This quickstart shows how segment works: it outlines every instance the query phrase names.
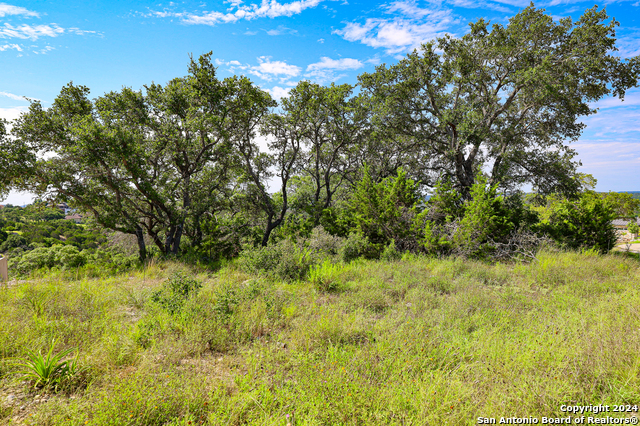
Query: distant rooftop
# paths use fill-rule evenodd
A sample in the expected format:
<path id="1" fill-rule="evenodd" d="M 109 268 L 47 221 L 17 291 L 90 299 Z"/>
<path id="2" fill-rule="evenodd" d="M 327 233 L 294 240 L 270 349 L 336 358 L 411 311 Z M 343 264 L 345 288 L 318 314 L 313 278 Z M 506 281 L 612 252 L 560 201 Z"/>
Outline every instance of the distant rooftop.
<path id="1" fill-rule="evenodd" d="M 612 224 L 615 226 L 621 226 L 626 227 L 632 221 L 628 219 L 616 219 L 612 221 Z M 640 218 L 636 219 L 636 224 L 640 225 Z"/>

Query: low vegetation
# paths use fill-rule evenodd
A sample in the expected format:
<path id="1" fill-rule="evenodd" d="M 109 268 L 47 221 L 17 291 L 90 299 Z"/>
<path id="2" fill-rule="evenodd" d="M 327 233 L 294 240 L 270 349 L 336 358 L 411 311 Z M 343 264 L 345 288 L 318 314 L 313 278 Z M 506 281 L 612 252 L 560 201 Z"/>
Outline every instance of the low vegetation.
<path id="1" fill-rule="evenodd" d="M 639 354 L 640 261 L 620 254 L 600 255 L 596 251 L 568 252 L 543 251 L 533 263 L 490 264 L 456 258 L 440 259 L 407 254 L 384 261 L 360 259 L 349 263 L 329 259 L 311 266 L 305 277 L 282 280 L 268 271 L 250 273 L 242 258 L 215 273 L 176 262 L 157 263 L 125 274 L 98 279 L 57 272 L 0 290 L 0 365 L 1 423 L 19 425 L 240 425 L 476 424 L 476 417 L 567 416 L 559 410 L 562 404 L 636 404 L 640 401 Z M 79 374 L 59 374 L 51 387 L 19 365 L 38 352 L 56 357 L 56 362 L 74 363 Z"/>

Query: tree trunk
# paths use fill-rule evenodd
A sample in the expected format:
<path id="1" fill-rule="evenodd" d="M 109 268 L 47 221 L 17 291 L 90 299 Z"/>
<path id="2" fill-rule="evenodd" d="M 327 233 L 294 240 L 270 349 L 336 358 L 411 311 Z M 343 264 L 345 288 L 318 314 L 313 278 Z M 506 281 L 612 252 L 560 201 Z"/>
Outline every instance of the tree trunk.
<path id="1" fill-rule="evenodd" d="M 144 234 L 142 229 L 140 225 L 136 225 L 135 235 L 136 235 L 138 245 L 139 249 L 139 259 L 143 264 L 146 259 L 147 255 L 145 242 L 144 239 Z"/>
<path id="2" fill-rule="evenodd" d="M 184 221 L 184 219 L 177 227 L 174 234 L 172 247 L 171 252 L 172 250 L 173 255 L 178 255 L 181 238 L 183 233 Z"/>
<path id="3" fill-rule="evenodd" d="M 268 216 L 267 226 L 263 234 L 263 238 L 261 244 L 264 247 L 266 247 L 268 243 L 270 236 L 270 235 L 274 229 L 278 226 L 279 226 L 282 221 L 282 219 L 280 218 L 272 223 L 272 216 Z"/>
<path id="4" fill-rule="evenodd" d="M 165 238 L 164 248 L 164 252 L 165 256 L 169 255 L 171 251 L 174 240 L 174 236 L 176 232 L 176 227 L 172 225 L 169 229 Z"/>

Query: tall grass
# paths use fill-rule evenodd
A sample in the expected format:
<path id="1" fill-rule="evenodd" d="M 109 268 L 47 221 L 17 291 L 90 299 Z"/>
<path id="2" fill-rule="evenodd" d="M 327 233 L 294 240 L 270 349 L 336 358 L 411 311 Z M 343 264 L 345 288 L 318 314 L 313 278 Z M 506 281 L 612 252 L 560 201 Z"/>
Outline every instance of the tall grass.
<path id="1" fill-rule="evenodd" d="M 487 264 L 456 259 L 436 259 L 411 256 L 391 262 L 363 261 L 347 264 L 322 264 L 311 269 L 306 281 L 288 282 L 227 267 L 214 274 L 175 263 L 155 264 L 144 270 L 102 279 L 68 279 L 59 276 L 38 278 L 0 292 L 0 395 L 14 395 L 10 403 L 5 397 L 0 413 L 0 423 L 32 425 L 225 425 L 258 424 L 262 425 L 477 424 L 477 417 L 566 417 L 560 405 L 633 404 L 640 402 L 640 292 L 640 263 L 636 258 L 573 253 L 545 253 L 533 264 Z M 47 349 L 54 338 L 59 352 L 76 347 L 82 365 L 88 367 L 85 386 L 35 399 L 43 392 L 23 383 L 14 359 Z M 175 271 L 188 271 L 190 288 L 199 288 L 178 301 L 165 292 L 176 287 Z M 604 413 L 613 417 L 630 413 Z"/>

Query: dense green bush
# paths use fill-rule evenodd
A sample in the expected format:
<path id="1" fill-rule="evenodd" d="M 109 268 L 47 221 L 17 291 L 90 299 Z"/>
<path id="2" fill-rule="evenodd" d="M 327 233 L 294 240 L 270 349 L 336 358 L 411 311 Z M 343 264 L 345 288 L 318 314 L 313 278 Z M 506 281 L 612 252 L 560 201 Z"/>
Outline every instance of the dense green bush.
<path id="1" fill-rule="evenodd" d="M 169 279 L 164 282 L 161 289 L 153 293 L 151 297 L 152 301 L 158 304 L 171 314 L 174 314 L 180 311 L 188 299 L 196 294 L 202 286 L 200 282 L 191 276 L 184 272 L 175 272 Z"/>
<path id="2" fill-rule="evenodd" d="M 27 245 L 27 240 L 20 235 L 16 234 L 10 234 L 4 242 L 0 246 L 0 252 L 6 252 L 14 248 L 23 247 Z"/>
<path id="3" fill-rule="evenodd" d="M 51 247 L 39 247 L 24 253 L 17 264 L 17 269 L 22 273 L 27 273 L 33 270 L 44 268 L 51 268 L 55 267 L 66 268 L 76 268 L 82 266 L 86 263 L 87 259 L 86 253 L 81 252 L 74 246 L 56 245 Z"/>
<path id="4" fill-rule="evenodd" d="M 615 216 L 612 206 L 604 199 L 594 192 L 589 191 L 581 194 L 576 200 L 564 199 L 555 200 L 552 204 L 548 206 L 548 219 L 543 223 L 541 228 L 546 232 L 557 242 L 563 246 L 576 249 L 581 248 L 594 248 L 603 253 L 609 252 L 615 245 L 617 238 L 612 222 Z"/>
<path id="5" fill-rule="evenodd" d="M 347 263 L 360 257 L 364 257 L 368 253 L 373 253 L 374 251 L 366 237 L 357 232 L 353 232 L 346 238 L 339 251 L 339 257 L 342 261 Z"/>
<path id="6" fill-rule="evenodd" d="M 429 201 L 426 210 L 416 217 L 413 226 L 416 231 L 422 229 L 421 242 L 422 247 L 427 253 L 445 255 L 453 254 L 473 258 L 488 259 L 497 257 L 511 257 L 505 251 L 518 249 L 520 243 L 526 243 L 528 252 L 535 249 L 538 239 L 527 237 L 534 234 L 538 220 L 537 214 L 524 203 L 521 194 L 499 195 L 495 186 L 489 186 L 485 178 L 479 173 L 466 201 L 450 184 L 445 182 L 439 183 L 436 193 Z"/>
<path id="7" fill-rule="evenodd" d="M 416 215 L 421 209 L 420 196 L 417 184 L 412 180 L 408 178 L 406 172 L 399 168 L 396 177 L 389 177 L 377 183 L 372 178 L 367 168 L 365 169 L 363 179 L 357 184 L 349 204 L 349 214 L 353 219 L 356 231 L 364 236 L 371 244 L 372 252 L 368 256 L 378 258 L 385 248 L 393 241 L 400 251 L 417 249 L 417 243 L 411 226 Z"/>
<path id="8" fill-rule="evenodd" d="M 283 240 L 265 247 L 247 248 L 242 252 L 237 261 L 239 268 L 248 273 L 262 272 L 275 277 L 289 281 L 293 281 L 303 279 L 312 265 L 316 263 L 318 259 L 306 245 L 304 241 L 297 243 L 290 240 Z"/>

